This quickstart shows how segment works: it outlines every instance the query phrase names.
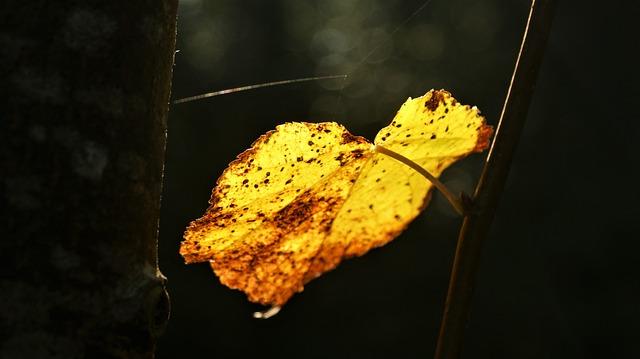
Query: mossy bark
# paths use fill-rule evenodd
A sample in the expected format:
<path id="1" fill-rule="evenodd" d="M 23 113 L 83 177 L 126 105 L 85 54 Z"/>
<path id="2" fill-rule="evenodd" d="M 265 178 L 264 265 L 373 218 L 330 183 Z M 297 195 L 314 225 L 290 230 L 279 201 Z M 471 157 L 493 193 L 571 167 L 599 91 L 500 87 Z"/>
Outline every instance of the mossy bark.
<path id="1" fill-rule="evenodd" d="M 157 268 L 157 235 L 166 133 L 166 123 L 174 51 L 177 0 L 103 1 L 70 1 L 3 0 L 0 11 L 0 176 L 0 357 L 7 358 L 152 357 L 156 339 L 168 319 L 169 303 L 164 287 L 164 278 Z"/>

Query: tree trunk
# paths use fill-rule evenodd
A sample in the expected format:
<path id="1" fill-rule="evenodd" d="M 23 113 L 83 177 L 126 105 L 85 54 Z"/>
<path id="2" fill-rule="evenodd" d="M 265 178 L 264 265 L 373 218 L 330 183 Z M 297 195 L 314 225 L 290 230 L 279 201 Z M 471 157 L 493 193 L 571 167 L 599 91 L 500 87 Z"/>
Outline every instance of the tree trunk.
<path id="1" fill-rule="evenodd" d="M 177 0 L 148 0 L 138 1 L 4 0 L 0 6 L 0 210 L 0 358 L 152 357 L 156 339 L 168 319 L 169 303 L 164 287 L 164 279 L 157 267 L 157 235 L 171 72 L 174 51 Z"/>

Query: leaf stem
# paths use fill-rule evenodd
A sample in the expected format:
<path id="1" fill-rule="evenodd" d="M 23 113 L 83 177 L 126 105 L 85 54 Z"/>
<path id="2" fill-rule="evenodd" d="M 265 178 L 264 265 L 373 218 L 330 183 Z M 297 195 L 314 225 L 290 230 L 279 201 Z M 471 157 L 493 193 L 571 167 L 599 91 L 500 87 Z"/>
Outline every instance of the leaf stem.
<path id="1" fill-rule="evenodd" d="M 445 185 L 429 172 L 417 163 L 398 153 L 379 145 L 375 145 L 375 151 L 388 156 L 410 167 L 419 173 L 434 185 L 445 197 L 456 211 L 460 215 L 464 216 L 465 212 L 465 208 L 461 200 L 452 193 Z"/>
<path id="2" fill-rule="evenodd" d="M 272 306 L 272 307 L 264 311 L 255 312 L 253 313 L 253 317 L 257 319 L 268 319 L 274 316 L 280 312 L 281 308 L 280 306 Z"/>
<path id="3" fill-rule="evenodd" d="M 509 169 L 526 117 L 535 86 L 538 70 L 542 61 L 552 23 L 556 0 L 532 0 L 528 19 L 514 71 L 494 138 L 472 200 L 473 210 L 467 211 L 459 235 L 435 356 L 436 359 L 460 359 L 464 335 L 464 330 L 470 314 L 471 299 L 482 248 L 482 243 L 487 236 L 506 181 Z"/>

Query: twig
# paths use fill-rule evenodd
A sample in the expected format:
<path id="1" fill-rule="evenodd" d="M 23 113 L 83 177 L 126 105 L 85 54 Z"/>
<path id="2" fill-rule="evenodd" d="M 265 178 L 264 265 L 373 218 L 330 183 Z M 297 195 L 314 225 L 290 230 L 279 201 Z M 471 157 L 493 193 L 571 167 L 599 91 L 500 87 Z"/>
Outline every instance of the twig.
<path id="1" fill-rule="evenodd" d="M 337 79 L 346 79 L 348 75 L 331 75 L 329 76 L 322 76 L 301 78 L 288 80 L 276 81 L 244 86 L 207 93 L 202 94 L 179 99 L 174 101 L 173 104 L 179 104 L 199 100 L 222 95 L 256 89 L 260 88 L 277 86 L 303 82 Z"/>
<path id="2" fill-rule="evenodd" d="M 513 155 L 523 128 L 539 69 L 543 56 L 551 26 L 556 0 L 533 0 L 515 68 L 494 139 L 473 197 L 473 209 L 466 214 L 460 231 L 435 355 L 435 359 L 460 359 L 465 327 L 469 317 L 471 300 L 475 278 L 479 263 L 483 242 L 488 233 L 506 180 Z"/>

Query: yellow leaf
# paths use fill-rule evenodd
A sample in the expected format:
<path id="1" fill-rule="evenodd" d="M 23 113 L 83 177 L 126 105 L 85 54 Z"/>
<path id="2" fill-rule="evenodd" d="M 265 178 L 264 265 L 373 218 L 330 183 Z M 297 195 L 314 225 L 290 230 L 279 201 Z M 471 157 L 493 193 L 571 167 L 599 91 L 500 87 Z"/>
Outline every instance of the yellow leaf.
<path id="1" fill-rule="evenodd" d="M 394 239 L 426 206 L 433 185 L 409 166 L 375 150 L 380 145 L 415 162 L 437 177 L 446 168 L 457 160 L 487 147 L 492 131 L 476 108 L 458 104 L 448 92 L 431 90 L 426 95 L 405 102 L 390 125 L 379 131 L 373 145 L 362 137 L 352 135 L 338 123 L 286 123 L 260 137 L 249 149 L 238 156 L 221 175 L 213 192 L 209 207 L 203 217 L 191 223 L 186 232 L 180 250 L 187 263 L 208 261 L 223 284 L 244 291 L 251 301 L 273 306 L 281 306 L 307 282 L 336 267 L 342 259 L 363 254 Z"/>

